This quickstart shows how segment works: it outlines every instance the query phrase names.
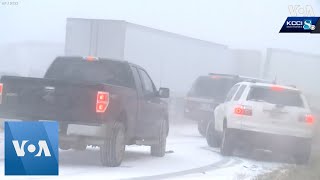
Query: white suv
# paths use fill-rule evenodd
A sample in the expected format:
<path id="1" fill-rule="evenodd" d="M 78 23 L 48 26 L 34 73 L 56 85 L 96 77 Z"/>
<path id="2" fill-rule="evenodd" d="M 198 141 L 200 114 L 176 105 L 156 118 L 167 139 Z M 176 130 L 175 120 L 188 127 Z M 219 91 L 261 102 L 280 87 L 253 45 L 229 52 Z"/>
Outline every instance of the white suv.
<path id="1" fill-rule="evenodd" d="M 207 141 L 210 146 L 215 147 L 220 146 L 221 155 L 232 155 L 235 148 L 244 145 L 251 148 L 266 149 L 277 152 L 291 153 L 297 161 L 297 163 L 305 163 L 309 160 L 314 123 L 314 118 L 307 103 L 306 99 L 298 89 L 291 87 L 264 83 L 242 82 L 233 86 L 229 92 L 225 102 L 216 107 L 214 114 L 215 119 L 209 123 L 207 130 Z"/>

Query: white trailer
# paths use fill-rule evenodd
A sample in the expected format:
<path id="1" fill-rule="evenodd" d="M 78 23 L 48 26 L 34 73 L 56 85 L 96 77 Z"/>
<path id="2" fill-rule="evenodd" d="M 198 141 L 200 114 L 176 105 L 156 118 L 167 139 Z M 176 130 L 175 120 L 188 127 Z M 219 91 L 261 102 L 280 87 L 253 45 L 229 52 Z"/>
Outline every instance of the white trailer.
<path id="1" fill-rule="evenodd" d="M 276 78 L 279 83 L 291 85 L 295 85 L 305 93 L 308 99 L 310 104 L 314 107 L 320 109 L 320 86 L 319 82 L 320 72 L 320 55 L 310 54 L 290 51 L 290 50 L 277 49 L 273 49 L 269 48 L 267 52 L 264 75 L 265 78 Z"/>
<path id="2" fill-rule="evenodd" d="M 234 73 L 239 75 L 251 77 L 260 78 L 262 71 L 262 67 L 263 61 L 261 52 L 257 50 L 239 49 L 231 49 L 229 50 L 230 58 L 234 67 Z"/>
<path id="3" fill-rule="evenodd" d="M 175 92 L 184 93 L 190 88 L 191 84 L 197 76 L 206 74 L 210 72 L 225 73 L 236 73 L 234 64 L 229 56 L 227 46 L 184 36 L 130 23 L 124 21 L 85 19 L 69 18 L 67 21 L 65 49 L 65 54 L 70 56 L 75 55 L 86 56 L 88 55 L 125 60 L 138 64 L 146 68 L 154 80 L 157 87 L 162 86 L 169 87 Z"/>

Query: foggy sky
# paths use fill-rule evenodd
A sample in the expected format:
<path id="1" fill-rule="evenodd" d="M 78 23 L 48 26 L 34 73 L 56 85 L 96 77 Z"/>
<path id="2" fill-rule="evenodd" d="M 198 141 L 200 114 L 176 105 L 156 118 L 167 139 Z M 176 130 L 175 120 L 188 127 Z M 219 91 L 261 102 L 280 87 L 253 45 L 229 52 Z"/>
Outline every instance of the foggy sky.
<path id="1" fill-rule="evenodd" d="M 138 24 L 189 36 L 218 43 L 225 44 L 235 48 L 244 48 L 263 49 L 269 47 L 289 49 L 320 54 L 320 34 L 280 34 L 278 33 L 286 18 L 289 14 L 288 5 L 312 5 L 316 16 L 320 16 L 320 0 L 283 0 L 279 1 L 273 0 L 244 0 L 240 1 L 234 0 L 217 1 L 211 0 L 103 0 L 46 0 L 11 0 L 20 2 L 18 6 L 0 6 L 0 15 L 1 19 L 0 24 L 1 29 L 0 38 L 0 44 L 4 44 L 10 42 L 35 41 L 64 42 L 65 34 L 65 18 L 70 17 L 86 18 L 115 19 L 124 20 Z"/>

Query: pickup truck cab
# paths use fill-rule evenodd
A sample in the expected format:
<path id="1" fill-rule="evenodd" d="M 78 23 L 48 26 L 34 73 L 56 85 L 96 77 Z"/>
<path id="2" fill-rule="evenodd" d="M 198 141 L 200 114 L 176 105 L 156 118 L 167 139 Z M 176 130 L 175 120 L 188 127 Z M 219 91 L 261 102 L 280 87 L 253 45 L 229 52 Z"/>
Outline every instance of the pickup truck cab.
<path id="1" fill-rule="evenodd" d="M 297 89 L 293 87 L 264 83 L 259 83 L 241 82 L 232 87 L 227 96 L 225 102 L 215 108 L 215 120 L 211 121 L 208 127 L 207 138 L 208 144 L 212 146 L 220 146 L 222 155 L 232 155 L 234 149 L 239 146 L 244 145 L 250 148 L 267 149 L 276 152 L 280 152 L 292 155 L 296 159 L 298 163 L 303 163 L 307 162 L 310 154 L 311 144 L 311 140 L 313 135 L 314 123 L 314 118 L 304 95 Z"/>
<path id="2" fill-rule="evenodd" d="M 84 150 L 89 145 L 100 147 L 101 162 L 105 166 L 119 166 L 124 156 L 125 146 L 134 144 L 151 146 L 151 155 L 156 156 L 165 156 L 166 139 L 169 129 L 168 105 L 162 98 L 169 98 L 169 89 L 165 88 L 156 89 L 152 80 L 145 69 L 137 65 L 124 61 L 91 57 L 57 57 L 48 69 L 44 78 L 38 78 L 7 76 L 2 77 L 0 83 L 0 113 L 2 118 L 34 121 L 39 120 L 54 120 L 59 122 L 59 130 L 60 140 L 59 145 L 61 149 L 75 149 Z"/>

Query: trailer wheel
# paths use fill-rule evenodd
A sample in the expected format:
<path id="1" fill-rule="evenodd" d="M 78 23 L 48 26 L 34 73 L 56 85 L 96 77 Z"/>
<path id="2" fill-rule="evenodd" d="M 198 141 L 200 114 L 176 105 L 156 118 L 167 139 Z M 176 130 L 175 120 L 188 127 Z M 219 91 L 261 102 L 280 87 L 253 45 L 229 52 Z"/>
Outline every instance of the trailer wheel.
<path id="1" fill-rule="evenodd" d="M 161 123 L 161 128 L 159 130 L 159 135 L 158 144 L 152 145 L 151 146 L 151 155 L 157 157 L 163 157 L 165 155 L 166 147 L 166 139 L 168 132 L 168 122 L 167 120 L 163 120 L 162 125 Z"/>
<path id="2" fill-rule="evenodd" d="M 115 122 L 113 129 L 112 135 L 105 140 L 103 145 L 100 148 L 100 155 L 101 161 L 103 166 L 114 167 L 116 167 L 120 165 L 124 157 L 125 147 L 125 130 L 124 125 L 120 122 Z"/>

